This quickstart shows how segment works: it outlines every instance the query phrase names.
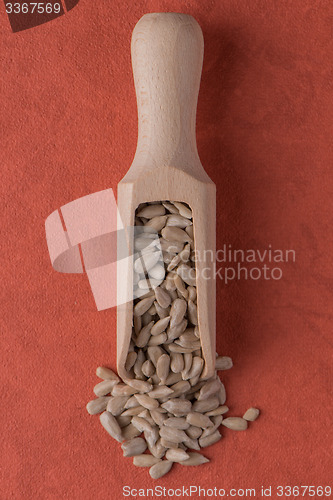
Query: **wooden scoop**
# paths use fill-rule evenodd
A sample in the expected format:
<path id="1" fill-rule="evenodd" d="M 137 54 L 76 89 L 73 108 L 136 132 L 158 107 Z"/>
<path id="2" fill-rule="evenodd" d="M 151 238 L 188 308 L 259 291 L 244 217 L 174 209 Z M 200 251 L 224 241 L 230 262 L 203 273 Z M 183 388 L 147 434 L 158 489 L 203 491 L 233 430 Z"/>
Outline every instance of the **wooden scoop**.
<path id="1" fill-rule="evenodd" d="M 134 226 L 135 211 L 140 203 L 167 200 L 186 202 L 192 208 L 195 246 L 199 258 L 196 264 L 198 322 L 205 365 L 203 376 L 212 376 L 215 370 L 216 312 L 216 295 L 214 278 L 216 227 L 216 187 L 205 172 L 198 156 L 195 131 L 197 101 L 203 61 L 203 35 L 200 27 L 194 18 L 188 15 L 175 13 L 153 13 L 144 15 L 134 28 L 131 46 L 132 62 L 138 109 L 138 143 L 133 163 L 125 176 L 118 185 L 118 208 L 124 227 Z M 117 306 L 117 366 L 119 375 L 126 380 L 130 376 L 124 369 L 132 332 L 133 302 Z M 132 288 L 132 271 L 125 280 L 123 274 L 117 273 L 118 286 Z"/>

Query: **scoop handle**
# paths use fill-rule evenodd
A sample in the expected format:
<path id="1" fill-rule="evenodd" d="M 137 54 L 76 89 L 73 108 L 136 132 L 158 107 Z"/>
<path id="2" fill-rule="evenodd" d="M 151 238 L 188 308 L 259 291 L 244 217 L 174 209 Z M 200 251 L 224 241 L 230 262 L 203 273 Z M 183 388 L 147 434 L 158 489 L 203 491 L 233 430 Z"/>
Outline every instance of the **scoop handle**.
<path id="1" fill-rule="evenodd" d="M 193 173 L 193 169 L 202 169 L 197 150 L 195 129 L 196 121 L 196 112 L 202 67 L 204 45 L 202 32 L 200 26 L 192 16 L 178 13 L 154 13 L 145 15 L 137 22 L 132 35 L 131 52 L 138 111 L 138 139 L 137 148 L 132 168 L 145 166 L 150 168 L 171 165 Z"/>

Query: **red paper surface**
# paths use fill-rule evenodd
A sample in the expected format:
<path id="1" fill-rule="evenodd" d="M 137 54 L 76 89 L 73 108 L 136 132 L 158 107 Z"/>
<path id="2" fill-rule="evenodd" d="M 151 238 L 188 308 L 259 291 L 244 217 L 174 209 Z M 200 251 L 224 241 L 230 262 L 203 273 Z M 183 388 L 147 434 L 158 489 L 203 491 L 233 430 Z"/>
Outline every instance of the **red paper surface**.
<path id="1" fill-rule="evenodd" d="M 1 12 L 1 112 L 2 224 L 1 255 L 2 287 L 1 336 L 3 356 L 1 428 L 3 432 L 1 499 L 121 499 L 123 485 L 137 488 L 157 486 L 175 487 L 195 485 L 205 488 L 256 488 L 259 497 L 261 485 L 328 485 L 332 477 L 332 224 L 333 42 L 332 33 L 333 3 L 329 0 L 257 1 L 183 1 L 90 2 L 81 0 L 75 8 L 57 19 L 29 30 L 13 33 L 3 8 Z M 97 312 L 86 275 L 59 275 L 51 267 L 45 239 L 44 221 L 50 213 L 72 200 L 116 185 L 129 167 L 135 151 L 137 131 L 136 103 L 130 63 L 130 36 L 136 22 L 145 12 L 178 11 L 192 14 L 201 24 L 205 40 L 205 56 L 197 119 L 198 148 L 203 165 L 217 186 L 218 249 L 225 244 L 240 249 L 295 249 L 296 262 L 282 263 L 282 280 L 234 280 L 227 284 L 217 280 L 217 350 L 234 358 L 234 369 L 223 373 L 231 415 L 241 415 L 251 405 L 261 408 L 261 416 L 244 434 L 222 429 L 223 441 L 204 451 L 212 463 L 198 468 L 174 467 L 171 473 L 157 483 L 150 478 L 147 470 L 135 468 L 101 426 L 97 417 L 87 415 L 85 408 L 97 380 L 94 373 L 98 365 L 116 366 L 115 310 Z"/>

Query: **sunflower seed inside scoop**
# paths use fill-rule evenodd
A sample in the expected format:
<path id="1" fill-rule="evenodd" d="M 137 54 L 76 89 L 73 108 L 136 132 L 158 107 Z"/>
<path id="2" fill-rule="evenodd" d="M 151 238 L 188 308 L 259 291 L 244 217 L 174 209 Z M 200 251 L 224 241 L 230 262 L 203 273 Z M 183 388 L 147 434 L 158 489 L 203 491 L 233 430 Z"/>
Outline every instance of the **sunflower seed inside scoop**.
<path id="1" fill-rule="evenodd" d="M 145 376 L 149 378 L 150 377 L 155 373 L 155 368 L 151 361 L 150 360 L 146 360 L 142 365 L 142 372 Z M 141 350 L 140 352 L 142 352 Z"/>
<path id="2" fill-rule="evenodd" d="M 170 326 L 171 328 L 177 326 L 183 319 L 187 309 L 187 304 L 185 300 L 177 298 L 173 303 L 171 307 L 170 316 Z"/>
<path id="3" fill-rule="evenodd" d="M 153 321 L 152 321 L 142 328 L 135 341 L 136 346 L 141 348 L 146 346 L 150 338 L 151 334 L 151 330 L 154 323 Z"/>
<path id="4" fill-rule="evenodd" d="M 165 383 L 169 373 L 170 361 L 170 357 L 166 354 L 162 354 L 158 359 L 156 365 L 156 371 L 157 375 L 160 379 L 162 384 L 164 384 Z"/>
<path id="5" fill-rule="evenodd" d="M 166 224 L 166 226 L 175 226 L 181 228 L 185 228 L 190 225 L 192 224 L 190 220 L 187 218 L 186 218 L 179 214 L 171 214 L 170 216 L 169 214 Z"/>
<path id="6" fill-rule="evenodd" d="M 157 321 L 153 326 L 151 330 L 151 335 L 157 335 L 165 331 L 168 325 L 170 320 L 170 316 L 168 316 L 164 318 Z"/>
<path id="7" fill-rule="evenodd" d="M 177 273 L 182 279 L 185 283 L 191 286 L 195 286 L 196 284 L 196 275 L 195 268 L 191 267 L 186 264 L 181 264 L 177 269 Z"/>
<path id="8" fill-rule="evenodd" d="M 173 241 L 177 242 L 181 242 L 184 243 L 190 241 L 190 237 L 189 236 L 184 230 L 179 228 L 180 227 L 172 226 L 168 226 L 161 230 L 161 232 L 162 236 L 165 240 L 173 242 Z"/>
<path id="9" fill-rule="evenodd" d="M 150 219 L 145 225 L 148 228 L 154 229 L 156 231 L 161 231 L 161 229 L 163 229 L 166 223 L 167 217 L 167 216 L 163 215 L 165 216 L 157 216 Z"/>
<path id="10" fill-rule="evenodd" d="M 154 301 L 155 297 L 153 296 L 149 297 L 148 297 L 141 300 L 134 306 L 134 311 L 133 311 L 135 316 L 141 316 L 150 308 Z"/>
<path id="11" fill-rule="evenodd" d="M 148 205 L 139 211 L 136 215 L 139 217 L 144 217 L 149 219 L 157 216 L 161 216 L 165 214 L 166 211 L 163 205 Z"/>

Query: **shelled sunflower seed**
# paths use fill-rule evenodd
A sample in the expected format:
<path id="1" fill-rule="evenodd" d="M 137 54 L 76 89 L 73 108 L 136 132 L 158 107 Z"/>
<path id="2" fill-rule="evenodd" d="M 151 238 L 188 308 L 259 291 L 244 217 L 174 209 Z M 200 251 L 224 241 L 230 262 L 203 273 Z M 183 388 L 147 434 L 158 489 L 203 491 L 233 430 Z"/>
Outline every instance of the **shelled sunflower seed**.
<path id="1" fill-rule="evenodd" d="M 233 365 L 230 357 L 216 355 L 216 375 L 207 380 L 202 376 L 205 364 L 201 349 L 200 332 L 198 324 L 194 234 L 191 208 L 184 203 L 170 201 L 142 203 L 137 209 L 135 216 L 136 230 L 134 243 L 133 318 L 133 330 L 125 367 L 129 377 L 123 381 L 109 368 L 98 367 L 95 374 L 103 380 L 93 388 L 97 398 L 87 403 L 87 412 L 92 415 L 100 413 L 100 421 L 107 432 L 122 445 L 124 456 L 133 457 L 133 465 L 140 467 L 148 467 L 152 478 L 157 479 L 168 473 L 175 463 L 186 466 L 195 466 L 210 462 L 205 456 L 192 451 L 212 445 L 221 439 L 220 425 L 235 430 L 246 430 L 249 421 L 255 421 L 260 411 L 252 407 L 241 417 L 224 417 L 227 412 L 225 387 L 218 376 L 217 371 L 230 369 Z"/>

